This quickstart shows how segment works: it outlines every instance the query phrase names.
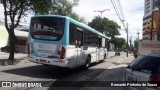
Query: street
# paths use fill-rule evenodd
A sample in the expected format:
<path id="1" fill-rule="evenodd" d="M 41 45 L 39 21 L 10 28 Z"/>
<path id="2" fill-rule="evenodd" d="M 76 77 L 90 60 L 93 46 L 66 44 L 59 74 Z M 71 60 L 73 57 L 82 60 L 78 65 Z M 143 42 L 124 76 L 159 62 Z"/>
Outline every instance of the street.
<path id="1" fill-rule="evenodd" d="M 109 53 L 110 58 L 109 56 L 103 63 L 93 64 L 92 65 L 88 70 L 79 70 L 81 69 L 71 70 L 67 69 L 53 66 L 45 66 L 40 64 L 36 64 L 31 62 L 25 62 L 24 60 L 15 65 L 1 66 L 0 71 L 0 81 L 46 81 L 47 83 L 51 83 L 52 86 L 60 81 L 97 81 L 92 83 L 96 85 L 101 82 L 97 82 L 99 81 L 122 81 L 123 75 L 122 73 L 124 68 L 133 60 L 133 55 L 129 54 L 129 56 L 127 59 L 126 54 L 125 52 L 121 53 L 121 56 L 114 56 L 114 52 L 111 53 Z M 87 83 L 83 83 L 82 86 L 84 87 L 76 87 L 72 88 L 70 87 L 64 89 L 72 90 L 94 90 L 105 90 L 106 88 L 111 90 L 114 89 L 119 89 L 121 88 L 123 90 L 123 87 L 118 88 L 108 87 L 87 87 Z M 8 89 L 13 90 L 22 90 L 20 89 L 29 90 L 43 90 L 41 89 L 50 90 L 54 90 L 52 89 L 58 90 L 56 89 L 65 90 L 63 89 L 65 88 L 56 87 L 58 88 L 52 87 L 45 87 L 41 88 L 2 88 L 8 90 Z"/>

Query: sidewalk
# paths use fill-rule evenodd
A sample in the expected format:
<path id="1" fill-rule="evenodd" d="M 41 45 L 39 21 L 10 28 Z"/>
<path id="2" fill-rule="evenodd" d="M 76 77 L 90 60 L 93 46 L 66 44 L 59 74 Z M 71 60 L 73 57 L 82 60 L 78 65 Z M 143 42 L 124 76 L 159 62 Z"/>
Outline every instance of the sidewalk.
<path id="1" fill-rule="evenodd" d="M 135 59 L 133 54 L 129 54 L 128 57 L 122 57 L 118 59 L 120 60 L 117 60 L 117 61 L 113 63 L 113 65 L 108 68 L 111 69 L 122 67 L 126 67 L 127 66 Z"/>
<path id="2" fill-rule="evenodd" d="M 122 81 L 123 79 L 123 71 L 126 66 L 128 66 L 128 64 L 134 60 L 134 56 L 131 54 L 130 53 L 128 57 L 126 57 L 126 54 L 121 55 L 123 56 L 119 56 L 119 57 L 116 61 L 110 62 L 108 63 L 112 64 L 108 67 L 107 68 L 104 72 L 100 73 L 98 76 L 93 79 L 93 81 Z M 101 90 L 106 90 L 104 89 L 108 90 L 112 90 L 112 88 L 106 88 Z M 118 90 L 122 90 L 124 89 L 120 89 Z"/>
<path id="3" fill-rule="evenodd" d="M 107 59 L 111 58 L 115 56 L 115 52 L 113 51 L 109 51 L 108 54 L 109 55 L 105 58 Z"/>

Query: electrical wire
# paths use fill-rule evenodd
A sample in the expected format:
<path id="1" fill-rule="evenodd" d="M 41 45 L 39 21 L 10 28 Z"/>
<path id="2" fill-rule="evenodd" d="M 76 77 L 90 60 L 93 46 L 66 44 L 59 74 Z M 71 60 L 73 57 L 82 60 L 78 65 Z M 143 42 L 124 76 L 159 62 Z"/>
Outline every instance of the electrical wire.
<path id="1" fill-rule="evenodd" d="M 121 1 L 119 0 L 116 2 L 115 0 L 111 0 L 112 4 L 117 15 L 120 20 L 120 21 L 125 29 L 125 30 L 127 34 L 127 28 L 129 28 L 125 26 L 125 22 L 123 21 L 125 21 L 125 17 L 123 11 L 121 3 Z M 129 32 L 128 31 L 128 33 L 129 33 Z"/>

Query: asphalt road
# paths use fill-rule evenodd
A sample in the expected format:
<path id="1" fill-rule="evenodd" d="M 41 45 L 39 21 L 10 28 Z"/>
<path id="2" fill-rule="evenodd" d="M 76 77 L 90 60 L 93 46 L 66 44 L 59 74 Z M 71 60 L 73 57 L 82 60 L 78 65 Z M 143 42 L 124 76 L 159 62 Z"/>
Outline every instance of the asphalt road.
<path id="1" fill-rule="evenodd" d="M 0 81 L 45 81 L 44 83 L 46 84 L 53 85 L 53 86 L 58 84 L 59 85 L 59 82 L 64 81 L 77 81 L 73 83 L 78 83 L 80 81 L 97 81 L 95 82 L 89 82 L 92 87 L 87 87 L 87 86 L 88 82 L 80 82 L 80 84 L 77 84 L 80 86 L 78 87 L 56 87 L 58 88 L 53 87 L 35 88 L 0 88 L 0 90 L 2 89 L 5 90 L 67 90 L 107 90 L 123 90 L 123 87 L 119 88 L 103 87 L 94 87 L 92 86 L 100 84 L 102 83 L 98 81 L 122 81 L 123 73 L 122 74 L 124 67 L 115 68 L 113 69 L 109 69 L 109 67 L 113 65 L 113 63 L 120 59 L 121 57 L 125 57 L 127 55 L 124 53 L 120 56 L 116 56 L 106 59 L 105 62 L 96 64 L 92 64 L 92 66 L 87 70 L 81 70 L 81 68 L 73 70 L 62 68 L 57 67 L 53 66 L 46 66 L 29 62 L 27 63 L 22 63 L 17 65 L 1 66 L 0 69 Z M 73 86 L 71 85 L 74 84 L 70 82 L 66 82 L 64 83 L 60 83 L 63 86 L 66 84 L 70 83 L 69 85 Z M 83 87 L 80 87 L 81 85 Z M 86 87 L 84 87 L 85 85 Z"/>

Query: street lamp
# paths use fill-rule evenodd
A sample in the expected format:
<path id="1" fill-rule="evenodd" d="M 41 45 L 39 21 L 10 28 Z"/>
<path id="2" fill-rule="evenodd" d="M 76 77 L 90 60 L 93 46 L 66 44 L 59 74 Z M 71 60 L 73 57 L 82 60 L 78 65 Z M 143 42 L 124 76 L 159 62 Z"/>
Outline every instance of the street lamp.
<path id="1" fill-rule="evenodd" d="M 101 14 L 101 19 L 102 17 L 103 12 L 108 11 L 110 11 L 110 9 L 106 9 L 102 10 L 96 10 L 93 12 L 100 12 Z"/>

